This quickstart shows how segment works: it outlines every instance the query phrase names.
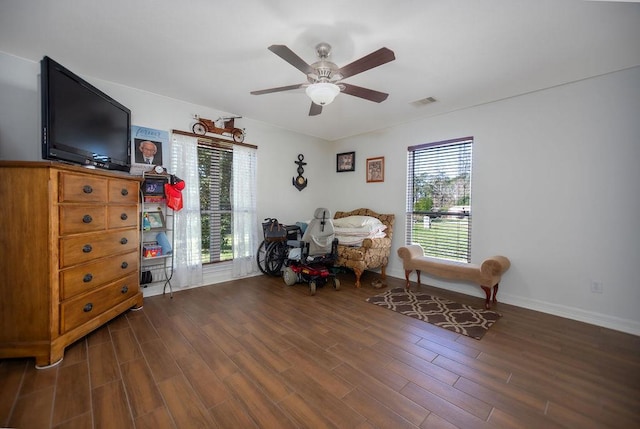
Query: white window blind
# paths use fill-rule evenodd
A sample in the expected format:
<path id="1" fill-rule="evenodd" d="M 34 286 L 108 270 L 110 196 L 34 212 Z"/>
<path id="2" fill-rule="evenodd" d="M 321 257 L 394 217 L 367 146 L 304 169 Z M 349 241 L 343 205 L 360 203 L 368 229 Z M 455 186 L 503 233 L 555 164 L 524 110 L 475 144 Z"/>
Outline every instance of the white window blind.
<path id="1" fill-rule="evenodd" d="M 200 183 L 200 203 L 202 230 L 202 264 L 231 260 L 233 256 L 232 248 L 233 244 L 232 196 L 231 191 L 233 172 L 233 148 L 231 144 L 219 143 L 212 143 L 201 139 L 198 143 L 198 167 Z"/>
<path id="2" fill-rule="evenodd" d="M 471 248 L 470 244 L 471 230 L 471 193 L 472 137 L 462 138 L 408 147 L 406 243 L 419 243 L 424 249 L 426 255 L 457 261 L 470 262 Z"/>

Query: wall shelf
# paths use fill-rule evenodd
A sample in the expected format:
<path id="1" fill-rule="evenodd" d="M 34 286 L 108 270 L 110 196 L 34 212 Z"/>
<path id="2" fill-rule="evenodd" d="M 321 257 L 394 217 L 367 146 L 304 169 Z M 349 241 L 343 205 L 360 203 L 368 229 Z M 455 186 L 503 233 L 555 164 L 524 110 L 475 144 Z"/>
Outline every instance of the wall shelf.
<path id="1" fill-rule="evenodd" d="M 171 281 L 174 273 L 174 257 L 175 253 L 174 238 L 174 231 L 175 219 L 173 210 L 168 207 L 164 192 L 164 185 L 169 183 L 170 176 L 166 174 L 155 174 L 144 172 L 143 177 L 144 181 L 141 187 L 141 244 L 140 248 L 141 286 L 146 287 L 150 285 L 163 284 L 163 296 L 168 290 L 171 298 L 173 298 L 173 293 Z M 162 252 L 158 255 L 148 256 L 148 252 Z M 164 239 L 160 238 L 159 234 L 164 234 Z"/>

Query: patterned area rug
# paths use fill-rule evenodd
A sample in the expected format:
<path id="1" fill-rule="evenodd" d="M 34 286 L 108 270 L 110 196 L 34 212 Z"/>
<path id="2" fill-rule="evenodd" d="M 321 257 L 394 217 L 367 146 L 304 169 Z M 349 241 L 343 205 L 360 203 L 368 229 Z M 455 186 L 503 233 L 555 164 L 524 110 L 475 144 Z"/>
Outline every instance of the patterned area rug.
<path id="1" fill-rule="evenodd" d="M 501 314 L 490 310 L 478 309 L 442 298 L 436 297 L 420 292 L 408 291 L 403 288 L 395 288 L 378 295 L 367 298 L 368 302 L 429 323 L 454 332 L 480 340 L 490 327 L 500 318 Z"/>

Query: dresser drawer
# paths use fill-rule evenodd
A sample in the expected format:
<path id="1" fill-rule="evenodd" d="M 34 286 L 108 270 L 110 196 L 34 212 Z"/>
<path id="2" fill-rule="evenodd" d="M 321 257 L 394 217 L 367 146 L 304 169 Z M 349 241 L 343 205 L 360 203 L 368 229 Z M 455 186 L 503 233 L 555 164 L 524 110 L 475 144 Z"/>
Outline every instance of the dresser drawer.
<path id="1" fill-rule="evenodd" d="M 139 232 L 136 228 L 127 230 L 105 232 L 99 233 L 90 233 L 77 236 L 63 237 L 60 240 L 60 251 L 59 264 L 60 268 L 64 268 L 112 255 L 138 250 L 139 236 Z"/>
<path id="2" fill-rule="evenodd" d="M 139 268 L 139 253 L 137 250 L 129 253 L 110 257 L 67 269 L 60 272 L 60 287 L 61 301 L 111 282 L 130 273 L 137 273 Z"/>
<path id="3" fill-rule="evenodd" d="M 108 220 L 108 229 L 131 227 L 137 227 L 139 214 L 137 205 L 110 205 L 107 210 L 108 214 L 107 216 Z"/>
<path id="4" fill-rule="evenodd" d="M 106 206 L 97 204 L 99 205 L 63 205 L 59 206 L 60 214 L 60 235 L 105 230 L 107 225 L 106 218 Z"/>
<path id="5" fill-rule="evenodd" d="M 134 274 L 86 294 L 81 295 L 69 300 L 65 301 L 60 304 L 60 332 L 64 333 L 77 327 L 93 319 L 102 313 L 110 309 L 119 303 L 138 293 L 139 288 L 138 277 L 138 273 Z"/>
<path id="6" fill-rule="evenodd" d="M 108 187 L 109 194 L 109 203 L 137 203 L 139 198 L 138 191 L 139 193 L 139 183 L 129 180 L 110 179 Z"/>
<path id="7" fill-rule="evenodd" d="M 107 179 L 100 177 L 93 177 L 89 175 L 83 175 L 61 172 L 59 178 L 60 178 L 59 201 L 62 202 L 107 202 Z"/>

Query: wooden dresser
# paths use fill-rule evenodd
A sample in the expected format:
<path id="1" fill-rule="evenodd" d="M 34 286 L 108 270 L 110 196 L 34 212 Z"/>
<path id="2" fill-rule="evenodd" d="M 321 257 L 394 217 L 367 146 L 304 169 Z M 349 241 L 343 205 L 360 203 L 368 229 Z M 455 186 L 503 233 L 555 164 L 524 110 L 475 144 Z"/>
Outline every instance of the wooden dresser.
<path id="1" fill-rule="evenodd" d="M 142 308 L 143 299 L 139 284 L 140 229 L 139 224 L 139 178 L 100 170 L 93 170 L 51 162 L 0 161 L 0 284 L 0 358 L 34 356 L 38 368 L 58 363 L 63 357 L 65 347 L 132 307 Z"/>

